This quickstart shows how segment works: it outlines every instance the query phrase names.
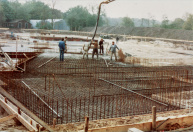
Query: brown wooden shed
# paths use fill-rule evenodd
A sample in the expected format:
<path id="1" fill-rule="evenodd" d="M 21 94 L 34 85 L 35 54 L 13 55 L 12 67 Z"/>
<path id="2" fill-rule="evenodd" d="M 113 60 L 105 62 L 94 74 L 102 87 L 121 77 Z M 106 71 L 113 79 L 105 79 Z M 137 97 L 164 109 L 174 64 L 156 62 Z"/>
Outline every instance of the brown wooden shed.
<path id="1" fill-rule="evenodd" d="M 16 20 L 9 22 L 3 23 L 3 27 L 8 28 L 15 28 L 22 29 L 20 28 L 27 29 L 31 29 L 32 24 L 24 20 L 20 19 L 21 20 Z"/>

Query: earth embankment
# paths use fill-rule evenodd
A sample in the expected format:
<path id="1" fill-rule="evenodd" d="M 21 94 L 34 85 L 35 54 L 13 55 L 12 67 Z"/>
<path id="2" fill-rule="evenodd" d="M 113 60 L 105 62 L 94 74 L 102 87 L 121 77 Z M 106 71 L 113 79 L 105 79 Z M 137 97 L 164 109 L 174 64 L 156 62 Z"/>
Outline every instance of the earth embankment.
<path id="1" fill-rule="evenodd" d="M 118 26 L 112 26 L 110 27 L 98 27 L 97 32 L 99 34 L 103 33 L 108 34 L 115 34 L 124 35 L 139 36 L 150 37 L 163 38 L 174 39 L 187 40 L 192 41 L 193 39 L 193 30 L 189 30 L 175 29 L 166 29 L 154 27 L 136 27 L 130 28 Z M 82 31 L 89 32 L 94 32 L 95 27 L 85 27 L 87 28 L 83 28 Z"/>

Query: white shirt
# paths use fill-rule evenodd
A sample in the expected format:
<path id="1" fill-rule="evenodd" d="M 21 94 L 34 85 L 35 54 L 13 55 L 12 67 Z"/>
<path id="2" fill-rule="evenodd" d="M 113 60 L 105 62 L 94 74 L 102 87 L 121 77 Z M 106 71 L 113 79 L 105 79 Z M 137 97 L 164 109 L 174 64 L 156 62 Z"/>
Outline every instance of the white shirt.
<path id="1" fill-rule="evenodd" d="M 86 42 L 83 47 L 85 48 L 83 49 L 84 51 L 88 51 L 90 46 L 90 42 Z"/>

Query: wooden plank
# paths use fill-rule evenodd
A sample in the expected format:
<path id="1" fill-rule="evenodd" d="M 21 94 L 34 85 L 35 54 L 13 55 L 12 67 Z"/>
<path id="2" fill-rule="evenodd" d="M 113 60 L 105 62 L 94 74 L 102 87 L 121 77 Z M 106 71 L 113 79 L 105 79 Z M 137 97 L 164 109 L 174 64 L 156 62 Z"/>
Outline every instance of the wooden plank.
<path id="1" fill-rule="evenodd" d="M 0 28 L 0 30 L 9 30 L 9 28 Z"/>
<path id="2" fill-rule="evenodd" d="M 16 117 L 17 115 L 18 114 L 14 114 L 1 118 L 0 119 L 0 123 L 4 122 Z"/>
<path id="3" fill-rule="evenodd" d="M 17 70 L 15 68 L 12 60 L 7 53 L 4 52 L 0 46 L 0 51 L 2 52 L 6 59 L 9 63 L 5 63 L 8 64 L 13 70 Z"/>
<path id="4" fill-rule="evenodd" d="M 0 43 L 7 43 L 7 41 L 0 41 Z"/>
<path id="5" fill-rule="evenodd" d="M 38 123 L 32 119 L 32 118 L 27 115 L 26 115 L 22 110 L 20 115 L 29 123 L 33 126 L 34 126 L 35 128 Z M 9 101 L 7 101 L 6 104 L 10 106 L 14 111 L 18 112 L 18 107 L 14 105 Z M 0 99 L 4 99 L 3 100 L 5 99 L 0 93 Z M 41 124 L 40 127 L 42 127 Z"/>
<path id="6" fill-rule="evenodd" d="M 37 54 L 33 56 L 19 63 L 20 62 L 18 62 L 17 66 L 22 64 L 38 56 L 40 54 Z M 19 68 L 20 68 L 20 67 L 19 66 Z"/>
<path id="7" fill-rule="evenodd" d="M 6 112 L 10 115 L 12 115 L 13 114 L 11 110 L 7 109 L 7 108 L 4 104 L 4 103 L 0 101 L 0 104 L 3 109 L 7 111 Z M 18 119 L 14 118 L 12 119 L 17 123 L 15 124 L 19 124 L 20 123 Z"/>
<path id="8" fill-rule="evenodd" d="M 23 54 L 28 60 L 29 58 L 24 52 Z"/>
<path id="9" fill-rule="evenodd" d="M 183 82 L 193 84 L 193 80 L 187 79 L 180 77 L 172 77 L 174 80 Z"/>
<path id="10" fill-rule="evenodd" d="M 17 113 L 17 111 L 16 111 L 9 106 L 2 98 L 1 96 L 0 103 L 0 104 L 7 112 L 8 113 L 11 115 L 12 114 L 17 114 L 16 118 L 29 130 L 32 131 L 38 131 L 38 130 L 25 120 L 22 116 Z"/>
<path id="11" fill-rule="evenodd" d="M 25 113 L 31 117 L 45 128 L 50 131 L 53 131 L 53 128 L 52 130 L 48 124 L 47 124 L 42 120 L 34 114 L 29 110 L 22 104 L 13 97 L 8 93 L 1 87 L 0 88 L 0 93 L 2 94 L 15 104 L 25 112 Z"/>
<path id="12" fill-rule="evenodd" d="M 55 57 L 51 58 L 51 59 L 44 63 L 37 67 L 39 68 L 48 63 L 57 57 L 56 55 Z"/>

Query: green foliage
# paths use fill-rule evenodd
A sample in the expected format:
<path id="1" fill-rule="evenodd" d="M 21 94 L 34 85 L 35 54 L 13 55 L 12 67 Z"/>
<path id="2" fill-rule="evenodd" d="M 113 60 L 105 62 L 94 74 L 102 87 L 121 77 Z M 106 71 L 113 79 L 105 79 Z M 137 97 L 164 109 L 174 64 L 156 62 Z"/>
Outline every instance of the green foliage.
<path id="1" fill-rule="evenodd" d="M 4 12 L 0 1 L 0 28 L 1 26 L 1 22 L 2 24 L 5 20 L 5 17 Z"/>
<path id="2" fill-rule="evenodd" d="M 5 21 L 9 22 L 10 21 L 14 20 L 14 12 L 10 5 L 9 1 L 5 0 L 1 0 L 1 4 L 0 2 L 2 8 L 1 11 L 2 9 L 5 19 Z"/>
<path id="3" fill-rule="evenodd" d="M 184 24 L 183 27 L 185 30 L 193 30 L 193 15 L 191 14 L 189 14 L 187 19 Z"/>
<path id="4" fill-rule="evenodd" d="M 176 18 L 169 26 L 170 29 L 182 29 L 183 27 L 183 25 L 185 21 L 184 20 L 180 18 Z"/>
<path id="5" fill-rule="evenodd" d="M 165 17 L 160 26 L 162 28 L 169 28 L 169 19 L 168 21 L 167 17 Z"/>
<path id="6" fill-rule="evenodd" d="M 170 23 L 168 19 L 163 20 L 160 26 L 160 27 L 168 29 L 182 29 L 183 27 L 183 25 L 185 21 L 184 20 L 180 18 L 176 18 L 175 20 Z"/>
<path id="7" fill-rule="evenodd" d="M 131 18 L 127 17 L 124 17 L 122 20 L 122 24 L 120 25 L 127 27 L 134 27 L 135 26 L 134 23 Z"/>
<path id="8" fill-rule="evenodd" d="M 39 1 L 35 2 L 37 1 L 33 1 L 28 3 L 29 4 L 28 7 L 31 6 L 29 10 L 29 13 L 31 17 L 31 19 L 41 20 L 45 20 L 51 18 L 51 10 L 49 6 L 44 4 L 43 2 Z"/>
<path id="9" fill-rule="evenodd" d="M 37 23 L 36 26 L 38 29 L 48 29 L 46 30 L 52 29 L 52 24 L 49 22 L 45 21 L 41 21 Z"/>
<path id="10" fill-rule="evenodd" d="M 19 15 L 19 11 L 21 8 L 21 4 L 17 1 L 13 1 L 15 2 L 10 2 L 9 4 L 12 9 L 14 13 L 14 19 L 18 18 L 20 14 Z"/>
<path id="11" fill-rule="evenodd" d="M 141 21 L 141 26 L 139 27 L 149 27 L 150 25 L 150 19 L 142 18 Z"/>
<path id="12" fill-rule="evenodd" d="M 10 3 L 10 7 L 13 9 L 14 13 L 14 19 L 22 19 L 27 21 L 31 20 L 30 19 L 29 11 L 26 7 L 22 6 L 22 4 L 17 1 L 12 2 Z"/>
<path id="13" fill-rule="evenodd" d="M 80 30 L 85 27 L 94 26 L 95 26 L 97 18 L 97 15 L 95 14 L 90 14 L 87 8 L 80 6 L 76 6 L 78 7 L 71 8 L 63 15 L 68 25 L 69 27 L 70 25 L 70 30 Z M 102 18 L 100 18 L 99 22 L 99 26 L 102 26 L 104 22 Z"/>
<path id="14" fill-rule="evenodd" d="M 63 14 L 60 10 L 54 9 L 53 12 L 53 19 L 62 19 L 63 18 Z"/>
<path id="15" fill-rule="evenodd" d="M 17 1 L 19 0 L 17 0 L 10 2 L 7 0 L 0 0 L 0 23 L 7 22 L 9 22 L 16 19 L 23 19 L 27 21 L 31 20 L 29 19 L 41 20 L 52 19 L 50 18 L 57 19 L 61 19 L 63 14 L 60 10 L 55 9 L 51 9 L 48 5 L 44 4 L 43 2 L 34 0 L 28 1 L 26 3 L 22 4 Z"/>

